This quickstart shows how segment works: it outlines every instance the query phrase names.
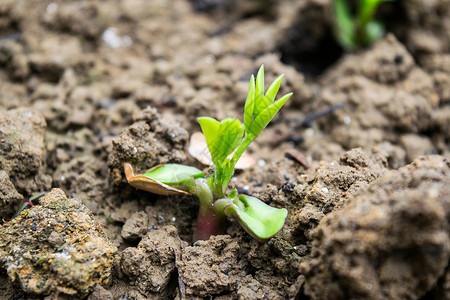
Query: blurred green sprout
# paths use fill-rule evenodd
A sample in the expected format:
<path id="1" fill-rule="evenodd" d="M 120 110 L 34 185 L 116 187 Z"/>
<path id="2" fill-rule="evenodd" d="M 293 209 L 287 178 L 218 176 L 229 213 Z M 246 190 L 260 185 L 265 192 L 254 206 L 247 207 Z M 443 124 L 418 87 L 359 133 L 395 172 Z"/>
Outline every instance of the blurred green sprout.
<path id="1" fill-rule="evenodd" d="M 335 34 L 338 40 L 338 41 L 345 50 L 352 51 L 372 45 L 376 41 L 384 35 L 385 29 L 383 23 L 374 19 L 375 12 L 381 3 L 393 1 L 391 0 L 359 0 L 357 10 L 355 15 L 352 14 L 351 7 L 348 0 L 333 0 L 333 7 L 335 23 Z"/>
<path id="2" fill-rule="evenodd" d="M 128 183 L 134 187 L 160 195 L 179 195 L 186 194 L 195 195 L 199 200 L 200 206 L 194 239 L 208 239 L 212 235 L 222 234 L 225 230 L 227 218 L 234 219 L 253 237 L 259 241 L 266 241 L 279 232 L 284 224 L 287 214 L 287 210 L 283 208 L 279 209 L 269 206 L 257 198 L 246 195 L 239 195 L 236 189 L 229 192 L 228 187 L 234 172 L 236 164 L 247 148 L 258 136 L 292 95 L 292 93 L 287 94 L 276 101 L 275 100 L 284 75 L 279 76 L 264 93 L 264 66 L 260 67 L 255 81 L 253 74 L 250 79 L 248 95 L 245 103 L 244 114 L 244 122 L 234 118 L 228 118 L 218 121 L 210 117 L 199 117 L 198 121 L 204 134 L 214 167 L 212 174 L 207 175 L 194 167 L 176 164 L 159 165 L 139 175 L 135 175 L 130 164 L 125 163 L 124 168 Z"/>

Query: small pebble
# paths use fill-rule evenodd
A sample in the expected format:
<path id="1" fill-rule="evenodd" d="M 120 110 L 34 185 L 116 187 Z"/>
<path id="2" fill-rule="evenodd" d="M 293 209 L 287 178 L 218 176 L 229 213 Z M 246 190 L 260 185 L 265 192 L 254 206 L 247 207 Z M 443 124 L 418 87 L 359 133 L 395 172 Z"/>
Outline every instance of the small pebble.
<path id="1" fill-rule="evenodd" d="M 262 159 L 261 159 L 257 161 L 258 165 L 258 166 L 263 167 L 266 165 L 266 161 Z"/>
<path id="2" fill-rule="evenodd" d="M 344 124 L 349 125 L 351 122 L 351 117 L 347 115 L 345 116 L 343 122 L 344 120 Z"/>
<path id="3" fill-rule="evenodd" d="M 49 14 L 54 14 L 56 12 L 57 8 L 57 4 L 56 4 L 52 2 L 52 3 L 49 4 L 46 8 L 46 12 Z"/>
<path id="4" fill-rule="evenodd" d="M 127 47 L 131 46 L 132 44 L 132 39 L 128 36 L 120 37 L 118 34 L 118 29 L 114 27 L 109 27 L 103 32 L 102 37 L 102 38 L 106 44 L 112 48 Z"/>
<path id="5" fill-rule="evenodd" d="M 249 186 L 247 185 L 246 185 L 242 187 L 237 187 L 238 192 L 239 194 L 243 194 L 248 195 L 249 190 Z"/>
<path id="6" fill-rule="evenodd" d="M 282 185 L 282 190 L 285 192 L 290 192 L 295 188 L 295 184 L 290 182 L 286 182 L 286 183 Z"/>
<path id="7" fill-rule="evenodd" d="M 309 128 L 305 130 L 305 135 L 309 137 L 310 137 L 314 136 L 314 132 L 315 133 L 313 128 Z"/>

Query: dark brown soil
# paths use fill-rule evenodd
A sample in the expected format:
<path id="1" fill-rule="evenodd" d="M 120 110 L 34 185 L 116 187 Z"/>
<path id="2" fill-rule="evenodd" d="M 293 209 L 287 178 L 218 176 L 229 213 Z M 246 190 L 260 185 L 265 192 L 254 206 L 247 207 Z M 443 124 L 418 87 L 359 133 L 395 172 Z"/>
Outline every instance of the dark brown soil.
<path id="1" fill-rule="evenodd" d="M 354 53 L 344 53 L 332 36 L 331 0 L 279 1 L 196 0 L 20 1 L 0 1 L 0 299 L 420 299 L 450 299 L 450 237 L 450 1 L 420 1 L 400 0 L 383 4 L 378 17 L 385 18 L 389 34 L 370 48 Z M 251 145 L 248 152 L 257 162 L 252 168 L 237 171 L 231 185 L 276 207 L 286 207 L 289 213 L 282 231 L 265 244 L 256 242 L 235 223 L 230 223 L 226 233 L 203 242 L 191 240 L 198 208 L 195 197 L 163 197 L 136 190 L 126 183 L 122 163 L 131 162 L 138 172 L 163 163 L 186 163 L 207 171 L 211 170 L 187 154 L 189 136 L 200 129 L 195 119 L 201 116 L 241 118 L 250 75 L 255 73 L 261 64 L 265 64 L 266 84 L 282 73 L 286 74 L 279 93 L 295 93 L 264 133 Z M 11 218 L 25 200 L 41 192 L 47 193 L 17 218 Z M 65 268 L 68 261 L 77 262 L 81 269 Z"/>

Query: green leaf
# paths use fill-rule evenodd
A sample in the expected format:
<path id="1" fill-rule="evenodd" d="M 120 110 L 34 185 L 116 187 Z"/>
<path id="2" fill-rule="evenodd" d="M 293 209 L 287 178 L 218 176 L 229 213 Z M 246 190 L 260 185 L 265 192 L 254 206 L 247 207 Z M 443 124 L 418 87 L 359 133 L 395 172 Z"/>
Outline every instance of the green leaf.
<path id="1" fill-rule="evenodd" d="M 157 166 L 142 174 L 134 174 L 132 166 L 128 163 L 124 163 L 124 170 L 128 183 L 135 188 L 147 191 L 155 194 L 164 195 L 173 195 L 190 194 L 195 187 L 195 183 L 194 180 L 199 180 L 205 176 L 202 172 L 195 168 L 176 164 L 162 165 Z"/>
<path id="2" fill-rule="evenodd" d="M 235 198 L 238 194 L 238 192 L 236 188 L 232 190 L 227 196 L 227 198 Z"/>
<path id="3" fill-rule="evenodd" d="M 365 29 L 366 30 L 365 39 L 366 37 L 365 44 L 370 45 L 381 38 L 384 34 L 384 25 L 381 23 L 377 21 L 370 21 L 367 25 Z"/>
<path id="4" fill-rule="evenodd" d="M 262 131 L 274 117 L 281 108 L 285 103 L 292 95 L 292 93 L 289 93 L 284 96 L 280 99 L 274 102 L 259 114 L 253 121 L 247 131 L 254 136 L 258 136 Z"/>
<path id="5" fill-rule="evenodd" d="M 359 6 L 358 17 L 359 22 L 363 24 L 367 24 L 373 17 L 375 13 L 375 12 L 381 3 L 385 2 L 389 2 L 393 0 L 360 0 Z"/>
<path id="6" fill-rule="evenodd" d="M 253 74 L 250 79 L 249 86 L 248 95 L 245 103 L 244 112 L 244 124 L 247 129 L 250 125 L 253 119 L 255 94 L 255 80 Z"/>
<path id="7" fill-rule="evenodd" d="M 151 178 L 165 184 L 173 186 L 179 184 L 184 181 L 193 178 L 204 178 L 205 174 L 201 171 L 194 167 L 177 164 L 166 164 L 164 165 L 160 165 L 142 174 L 143 175 Z"/>
<path id="8" fill-rule="evenodd" d="M 265 97 L 266 99 L 267 97 L 267 103 L 268 101 L 269 105 L 273 103 L 278 92 L 282 81 L 284 77 L 284 74 L 282 74 L 272 83 L 266 92 Z"/>
<path id="9" fill-rule="evenodd" d="M 279 90 L 284 75 L 281 75 L 273 81 L 266 93 L 264 95 L 264 65 L 262 65 L 258 72 L 255 83 L 253 75 L 250 80 L 248 96 L 245 103 L 244 118 L 245 129 L 246 133 L 252 136 L 252 140 L 256 138 L 267 125 L 283 105 L 290 97 L 292 93 L 284 96 L 278 101 L 274 102 L 276 96 Z"/>
<path id="10" fill-rule="evenodd" d="M 347 50 L 354 50 L 360 47 L 370 45 L 382 36 L 384 32 L 382 24 L 374 24 L 378 23 L 373 20 L 376 11 L 381 3 L 394 1 L 392 0 L 360 0 L 356 14 L 353 16 L 350 9 L 349 0 L 334 0 L 333 5 L 335 21 L 335 35 L 341 45 Z"/>
<path id="11" fill-rule="evenodd" d="M 213 162 L 217 160 L 216 159 L 219 154 L 218 150 L 215 147 L 216 140 L 221 126 L 220 122 L 214 119 L 215 118 L 205 117 L 201 117 L 197 119 L 205 136 L 206 142 L 212 158 Z"/>
<path id="12" fill-rule="evenodd" d="M 216 141 L 215 145 L 216 149 L 220 154 L 218 157 L 218 162 L 222 162 L 238 147 L 242 140 L 244 133 L 245 129 L 243 124 L 237 119 L 231 118 L 227 118 L 221 121 L 219 132 Z"/>
<path id="13" fill-rule="evenodd" d="M 354 40 L 355 40 L 354 33 L 354 21 L 352 16 L 348 5 L 347 0 L 334 0 L 333 5 L 335 17 L 336 26 L 335 31 L 339 41 L 343 47 L 347 49 L 351 49 L 355 47 Z"/>
<path id="14" fill-rule="evenodd" d="M 261 66 L 257 74 L 256 81 L 255 93 L 254 106 L 254 115 L 258 115 L 260 111 L 258 109 L 263 106 L 259 104 L 264 100 L 264 65 L 261 65 Z"/>
<path id="15" fill-rule="evenodd" d="M 264 67 L 263 64 L 258 72 L 256 84 L 256 96 L 254 102 L 254 112 L 253 119 L 254 119 L 267 107 L 273 102 L 273 99 L 271 100 L 267 97 L 264 94 Z"/>
<path id="16" fill-rule="evenodd" d="M 239 198 L 234 200 L 233 203 L 225 207 L 224 211 L 227 216 L 236 219 L 240 224 L 251 236 L 260 241 L 265 241 L 269 239 L 279 232 L 283 226 L 287 215 L 287 210 L 283 208 L 279 209 L 270 206 L 258 199 L 250 196 L 242 195 Z"/>
<path id="17" fill-rule="evenodd" d="M 211 154 L 213 163 L 217 166 L 221 165 L 225 160 L 239 145 L 243 137 L 245 129 L 243 124 L 239 120 L 232 118 L 227 118 L 220 122 L 219 122 L 214 119 L 206 117 L 198 118 L 198 119 L 206 138 L 208 148 Z"/>

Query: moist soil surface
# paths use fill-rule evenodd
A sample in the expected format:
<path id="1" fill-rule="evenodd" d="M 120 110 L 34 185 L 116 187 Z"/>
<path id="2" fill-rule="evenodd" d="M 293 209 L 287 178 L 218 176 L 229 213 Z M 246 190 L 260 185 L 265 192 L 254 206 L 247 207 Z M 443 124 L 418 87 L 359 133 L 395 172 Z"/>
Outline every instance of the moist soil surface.
<path id="1" fill-rule="evenodd" d="M 383 4 L 376 16 L 385 21 L 388 34 L 372 46 L 352 53 L 344 52 L 333 38 L 331 0 L 275 1 L 191 0 L 29 1 L 3 0 L 0 4 L 0 299 L 414 299 L 450 299 L 450 1 L 399 0 Z M 289 210 L 283 230 L 265 244 L 253 240 L 237 223 L 230 222 L 225 233 L 200 242 L 192 240 L 199 206 L 194 196 L 158 196 L 132 188 L 127 184 L 122 164 L 130 162 L 138 173 L 163 163 L 185 163 L 211 173 L 212 169 L 193 158 L 188 151 L 190 136 L 201 129 L 195 119 L 201 116 L 242 118 L 249 77 L 264 63 L 267 85 L 283 72 L 285 76 L 279 94 L 295 93 L 247 152 L 255 163 L 235 173 L 231 183 L 241 193 L 252 195 L 272 206 Z M 13 215 L 32 199 L 19 216 Z"/>

